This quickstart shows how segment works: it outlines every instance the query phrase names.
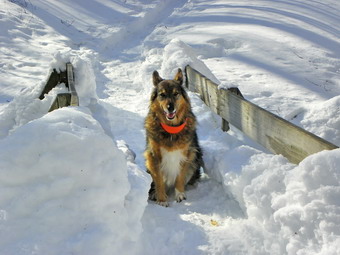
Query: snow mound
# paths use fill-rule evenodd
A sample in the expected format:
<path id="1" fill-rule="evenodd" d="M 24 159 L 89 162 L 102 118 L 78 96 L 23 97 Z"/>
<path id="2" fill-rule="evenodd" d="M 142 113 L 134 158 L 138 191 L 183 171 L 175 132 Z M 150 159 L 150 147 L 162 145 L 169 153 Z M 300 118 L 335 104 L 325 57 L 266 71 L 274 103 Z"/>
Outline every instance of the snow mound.
<path id="1" fill-rule="evenodd" d="M 258 254 L 339 254 L 340 248 L 340 223 L 339 218 L 340 212 L 339 201 L 340 191 L 339 187 L 340 177 L 338 169 L 340 162 L 340 149 L 329 151 L 325 151 L 309 156 L 296 167 L 281 156 L 274 156 L 244 147 L 240 147 L 229 151 L 226 159 L 214 158 L 220 164 L 214 165 L 218 172 L 214 174 L 222 177 L 226 191 L 231 193 L 238 201 L 246 216 L 240 223 L 239 231 L 245 234 L 243 242 L 248 251 L 253 251 Z M 233 157 L 244 162 L 241 171 L 233 168 Z M 255 252 L 252 248 L 257 241 L 256 247 L 263 247 Z M 254 235 L 259 237 L 254 239 Z"/>
<path id="2" fill-rule="evenodd" d="M 110 137 L 106 135 L 98 122 L 91 117 L 88 108 L 63 108 L 52 112 L 19 128 L 11 135 L 3 139 L 0 144 L 0 248 L 0 254 L 99 254 L 111 254 L 116 252 L 129 251 L 130 243 L 137 239 L 141 230 L 141 225 L 136 222 L 143 212 L 146 202 L 134 204 L 133 211 L 129 211 L 125 206 L 127 202 L 125 197 L 128 193 L 132 192 L 128 178 L 127 165 L 124 155 L 117 147 Z M 142 195 L 137 195 L 137 201 L 147 198 Z M 133 212 L 133 219 L 128 218 Z"/>
<path id="3" fill-rule="evenodd" d="M 158 70 L 162 78 L 167 79 L 172 79 L 177 72 L 178 68 L 181 68 L 184 73 L 184 71 L 186 66 L 189 65 L 198 71 L 217 84 L 220 83 L 207 66 L 201 61 L 193 48 L 187 44 L 180 40 L 176 38 L 171 40 L 164 48 L 165 49 L 157 48 L 147 49 L 143 52 L 145 59 L 141 66 L 139 72 L 135 76 L 134 83 L 138 84 L 138 86 L 142 85 L 145 94 L 149 95 L 151 93 L 152 85 L 152 73 L 154 70 Z"/>
<path id="4" fill-rule="evenodd" d="M 340 203 L 339 199 L 340 193 L 340 174 L 338 168 L 340 164 L 340 149 L 330 151 L 324 151 L 307 158 L 285 176 L 284 183 L 286 187 L 284 193 L 273 197 L 272 204 L 274 211 L 272 222 L 280 226 L 279 236 L 287 242 L 286 248 L 287 254 L 339 254 L 340 250 L 340 223 L 339 219 L 340 211 Z"/>
<path id="5" fill-rule="evenodd" d="M 178 39 L 173 39 L 165 46 L 162 59 L 163 60 L 160 73 L 166 75 L 175 74 L 178 68 L 182 68 L 184 71 L 185 65 L 189 65 L 201 73 L 214 82 L 218 84 L 219 83 L 218 79 L 214 76 L 207 66 L 200 60 L 199 60 L 197 55 L 193 49 L 189 45 Z"/>
<path id="6" fill-rule="evenodd" d="M 334 255 L 339 254 L 340 248 L 340 205 L 339 201 L 340 191 L 339 185 L 340 181 L 340 149 L 325 151 L 309 156 L 298 165 L 290 163 L 282 155 L 271 155 L 246 145 L 240 145 L 235 139 L 237 132 L 232 130 L 233 136 L 218 129 L 221 124 L 216 122 L 216 116 L 207 110 L 206 106 L 199 107 L 197 98 L 191 94 L 194 107 L 200 124 L 198 128 L 201 143 L 204 153 L 206 172 L 209 176 L 222 184 L 227 197 L 235 198 L 243 212 L 244 216 L 236 222 L 225 220 L 225 234 L 230 238 L 237 238 L 233 245 L 244 247 L 247 254 L 329 254 Z M 311 114 L 314 109 L 305 114 L 313 119 L 321 118 L 316 109 L 324 109 L 324 115 L 334 116 L 338 100 L 335 98 L 315 107 L 315 115 Z M 229 248 L 221 244 L 221 250 Z M 234 234 L 229 233 L 230 229 L 235 229 Z M 213 136 L 215 141 L 211 142 Z"/>
<path id="7" fill-rule="evenodd" d="M 309 131 L 333 143 L 338 146 L 340 146 L 340 96 L 336 96 L 324 102 L 312 105 L 310 105 L 310 110 L 306 112 L 301 123 L 302 126 Z"/>

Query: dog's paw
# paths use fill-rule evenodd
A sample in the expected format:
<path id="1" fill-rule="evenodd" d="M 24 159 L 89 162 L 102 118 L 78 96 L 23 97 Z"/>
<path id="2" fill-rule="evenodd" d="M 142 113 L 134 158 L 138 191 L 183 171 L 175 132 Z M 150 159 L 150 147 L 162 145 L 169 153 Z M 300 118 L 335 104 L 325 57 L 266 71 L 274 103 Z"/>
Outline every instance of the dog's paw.
<path id="1" fill-rule="evenodd" d="M 184 192 L 178 192 L 176 189 L 176 200 L 178 203 L 184 200 L 186 200 L 186 196 Z"/>
<path id="2" fill-rule="evenodd" d="M 159 206 L 160 205 L 164 207 L 169 207 L 169 203 L 166 201 L 158 201 L 156 202 Z"/>

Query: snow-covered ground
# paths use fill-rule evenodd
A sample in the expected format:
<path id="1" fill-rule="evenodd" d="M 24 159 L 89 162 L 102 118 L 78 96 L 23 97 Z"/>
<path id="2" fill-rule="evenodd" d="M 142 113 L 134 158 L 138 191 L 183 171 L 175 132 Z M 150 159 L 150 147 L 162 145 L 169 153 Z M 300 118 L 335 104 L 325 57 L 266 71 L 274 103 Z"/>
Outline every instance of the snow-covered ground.
<path id="1" fill-rule="evenodd" d="M 207 170 L 199 184 L 188 191 L 187 200 L 179 204 L 171 200 L 169 209 L 147 201 L 147 193 L 151 180 L 145 172 L 143 153 L 145 143 L 144 118 L 148 110 L 152 71 L 158 70 L 163 78 L 172 78 L 178 68 L 190 64 L 212 79 L 220 80 L 222 86 L 237 86 L 248 100 L 340 146 L 340 2 L 336 0 L 313 1 L 307 0 L 244 0 L 95 0 L 0 0 L 0 255 L 35 254 L 256 254 L 340 254 L 340 149 L 321 152 L 307 158 L 298 165 L 291 164 L 283 156 L 270 154 L 233 128 L 227 134 L 220 130 L 221 120 L 206 107 L 195 93 L 189 93 L 194 111 L 199 121 L 198 133 Z M 80 107 L 65 108 L 47 113 L 57 93 L 66 91 L 63 85 L 53 90 L 41 102 L 38 98 L 52 68 L 63 69 L 69 60 L 74 64 L 76 86 L 80 99 Z"/>

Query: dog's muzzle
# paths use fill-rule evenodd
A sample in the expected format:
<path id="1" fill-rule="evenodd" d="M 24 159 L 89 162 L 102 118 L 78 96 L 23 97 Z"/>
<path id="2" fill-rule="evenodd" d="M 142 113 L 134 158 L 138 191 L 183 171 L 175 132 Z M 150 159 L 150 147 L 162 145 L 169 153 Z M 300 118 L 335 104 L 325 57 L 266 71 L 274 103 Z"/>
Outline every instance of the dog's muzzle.
<path id="1" fill-rule="evenodd" d="M 166 116 L 167 120 L 171 120 L 170 121 L 174 119 L 176 116 L 176 110 L 173 103 L 171 102 L 167 105 L 167 109 L 164 111 Z"/>
<path id="2" fill-rule="evenodd" d="M 172 111 L 174 112 L 165 112 L 165 113 L 167 120 L 171 121 L 172 120 L 176 117 L 176 110 Z"/>

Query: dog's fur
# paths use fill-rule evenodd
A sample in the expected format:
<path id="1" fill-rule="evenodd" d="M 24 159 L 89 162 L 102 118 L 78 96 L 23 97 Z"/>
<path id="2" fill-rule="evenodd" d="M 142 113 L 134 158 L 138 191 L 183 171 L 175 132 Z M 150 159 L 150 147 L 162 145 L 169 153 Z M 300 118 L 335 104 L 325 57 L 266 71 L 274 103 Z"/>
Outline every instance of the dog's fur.
<path id="1" fill-rule="evenodd" d="M 163 206 L 168 206 L 167 197 L 170 188 L 175 188 L 175 198 L 178 203 L 186 199 L 185 190 L 186 184 L 193 184 L 200 178 L 200 167 L 203 167 L 202 152 L 198 142 L 196 131 L 196 119 L 192 111 L 189 98 L 185 90 L 182 86 L 183 80 L 183 73 L 179 68 L 174 80 L 163 80 L 155 70 L 153 74 L 153 82 L 154 88 L 151 96 L 149 112 L 145 120 L 146 138 L 146 149 L 144 154 L 146 161 L 146 165 L 147 171 L 151 174 L 153 181 L 149 193 L 149 199 L 154 200 L 159 204 Z M 174 134 L 169 133 L 162 128 L 161 123 L 164 123 L 170 126 L 178 126 L 184 123 L 186 122 L 184 129 L 178 133 Z"/>

